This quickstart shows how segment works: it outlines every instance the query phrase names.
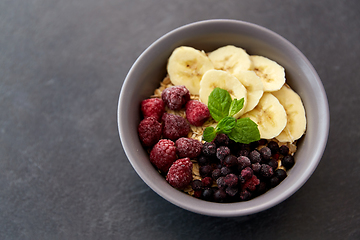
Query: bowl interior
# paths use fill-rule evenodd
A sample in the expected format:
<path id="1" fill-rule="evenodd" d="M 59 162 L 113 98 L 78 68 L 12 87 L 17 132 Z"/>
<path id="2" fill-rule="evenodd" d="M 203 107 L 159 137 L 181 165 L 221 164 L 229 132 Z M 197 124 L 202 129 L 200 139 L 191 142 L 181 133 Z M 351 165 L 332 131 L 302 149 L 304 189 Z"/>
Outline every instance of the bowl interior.
<path id="1" fill-rule="evenodd" d="M 118 124 L 121 141 L 126 154 L 134 169 L 147 185 L 164 198 L 178 206 L 197 213 L 214 216 L 240 216 L 255 213 L 271 207 L 286 199 L 301 187 L 312 174 L 321 158 L 327 141 L 329 125 L 329 113 L 326 95 L 320 79 L 311 64 L 299 50 L 284 38 L 273 32 L 260 26 L 245 22 L 230 20 L 208 20 L 187 25 L 174 30 L 160 38 L 144 51 L 131 68 L 123 84 L 119 100 L 118 113 Z M 261 55 L 269 58 L 277 62 L 285 68 L 287 82 L 301 97 L 305 107 L 307 118 L 307 130 L 305 135 L 299 143 L 297 152 L 295 156 L 296 164 L 288 173 L 288 177 L 277 187 L 252 200 L 245 202 L 223 204 L 208 202 L 191 197 L 171 187 L 150 163 L 148 155 L 141 145 L 137 133 L 137 126 L 141 119 L 139 105 L 142 100 L 149 97 L 158 86 L 160 82 L 166 75 L 166 69 L 167 59 L 175 48 L 183 45 L 190 46 L 207 52 L 226 45 L 233 45 L 244 48 L 250 55 Z"/>

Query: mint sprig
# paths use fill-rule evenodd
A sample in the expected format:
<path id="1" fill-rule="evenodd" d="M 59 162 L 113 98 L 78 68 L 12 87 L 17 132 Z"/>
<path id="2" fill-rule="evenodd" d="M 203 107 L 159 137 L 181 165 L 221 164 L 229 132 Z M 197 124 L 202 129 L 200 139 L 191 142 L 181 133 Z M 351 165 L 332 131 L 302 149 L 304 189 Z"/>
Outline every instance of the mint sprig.
<path id="1" fill-rule="evenodd" d="M 237 118 L 232 117 L 237 113 L 243 108 L 244 104 L 244 98 L 240 99 L 241 100 L 235 99 L 233 101 L 228 91 L 220 88 L 215 88 L 209 96 L 208 101 L 208 105 L 209 111 L 214 120 L 218 122 L 217 127 L 207 127 L 204 131 L 203 136 L 203 140 L 210 142 L 215 138 L 218 133 L 223 133 L 227 135 L 231 139 L 236 142 L 243 143 L 247 144 L 259 140 L 260 138 L 260 134 L 256 123 L 249 118 L 235 119 Z"/>

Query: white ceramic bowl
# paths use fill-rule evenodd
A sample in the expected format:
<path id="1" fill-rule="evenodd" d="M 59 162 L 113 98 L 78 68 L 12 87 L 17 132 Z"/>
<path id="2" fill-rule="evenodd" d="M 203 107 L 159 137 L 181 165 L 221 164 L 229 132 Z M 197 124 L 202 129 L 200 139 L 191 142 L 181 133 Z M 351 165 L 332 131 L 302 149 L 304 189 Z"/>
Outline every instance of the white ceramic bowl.
<path id="1" fill-rule="evenodd" d="M 133 65 L 127 75 L 121 90 L 118 105 L 118 127 L 121 141 L 125 152 L 134 169 L 147 185 L 166 200 L 184 209 L 205 215 L 226 217 L 233 216 L 244 216 L 262 211 L 282 202 L 294 193 L 308 180 L 320 161 L 327 142 L 329 126 L 329 109 L 326 94 L 320 79 L 314 68 L 304 55 L 291 43 L 277 34 L 261 26 L 241 21 L 220 19 L 197 22 L 180 27 L 164 35 L 148 47 L 139 57 Z M 250 54 L 255 54 L 267 57 L 277 62 L 285 68 L 287 82 L 301 97 L 305 107 L 307 118 L 307 130 L 305 135 L 299 143 L 295 157 L 296 163 L 293 168 L 288 171 L 288 177 L 276 187 L 250 201 L 234 203 L 219 203 L 209 202 L 192 197 L 170 186 L 151 164 L 147 153 L 143 148 L 138 138 L 137 127 L 141 119 L 140 108 L 140 102 L 152 94 L 166 74 L 166 66 L 168 58 L 176 47 L 184 45 L 191 46 L 199 50 L 210 51 L 229 44 L 243 48 Z"/>

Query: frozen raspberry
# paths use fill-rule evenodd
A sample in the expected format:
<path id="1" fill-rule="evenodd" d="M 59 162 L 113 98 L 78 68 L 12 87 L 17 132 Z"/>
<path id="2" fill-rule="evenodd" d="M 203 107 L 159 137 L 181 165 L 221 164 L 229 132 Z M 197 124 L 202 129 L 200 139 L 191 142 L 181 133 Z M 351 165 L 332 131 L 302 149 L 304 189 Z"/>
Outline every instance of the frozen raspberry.
<path id="1" fill-rule="evenodd" d="M 248 179 L 252 178 L 253 174 L 253 170 L 249 167 L 244 168 L 241 172 L 241 176 L 246 180 L 250 180 Z"/>
<path id="2" fill-rule="evenodd" d="M 158 98 L 152 98 L 150 99 L 146 99 L 141 102 L 141 110 L 144 117 L 145 118 L 149 117 L 153 117 L 157 119 L 159 122 L 165 110 L 165 106 L 164 101 Z"/>
<path id="3" fill-rule="evenodd" d="M 246 189 L 250 191 L 255 191 L 258 184 L 259 186 L 260 182 L 260 181 L 254 174 L 250 179 L 246 180 L 246 181 L 242 186 L 242 190 L 246 190 Z"/>
<path id="4" fill-rule="evenodd" d="M 183 117 L 172 114 L 164 113 L 162 117 L 162 120 L 164 124 L 163 131 L 163 137 L 168 139 L 175 140 L 181 137 L 186 137 L 190 130 L 190 125 Z"/>
<path id="5" fill-rule="evenodd" d="M 188 101 L 185 107 L 186 109 L 186 117 L 190 124 L 194 125 L 195 126 L 202 126 L 205 121 L 210 117 L 210 113 L 208 108 L 205 104 L 200 102 L 200 101 L 195 100 L 191 100 L 189 101 Z"/>
<path id="6" fill-rule="evenodd" d="M 175 161 L 171 166 L 166 177 L 167 182 L 172 186 L 179 189 L 182 189 L 189 185 L 192 181 L 192 169 L 193 165 L 189 158 L 183 158 Z"/>
<path id="7" fill-rule="evenodd" d="M 161 95 L 162 99 L 168 108 L 172 110 L 180 110 L 190 99 L 190 94 L 188 89 L 184 86 L 174 86 L 167 88 L 163 91 Z"/>
<path id="8" fill-rule="evenodd" d="M 167 172 L 168 171 L 170 167 L 177 158 L 176 153 L 176 148 L 174 142 L 170 140 L 166 139 L 162 139 L 157 143 L 156 143 L 150 153 L 150 160 L 159 170 L 163 172 Z"/>
<path id="9" fill-rule="evenodd" d="M 187 157 L 191 159 L 195 158 L 200 155 L 202 148 L 202 143 L 199 141 L 195 139 L 182 137 L 177 140 L 176 140 L 175 144 L 177 149 L 177 153 L 179 158 L 183 158 Z"/>
<path id="10" fill-rule="evenodd" d="M 154 145 L 158 142 L 161 137 L 162 131 L 162 124 L 157 121 L 154 117 L 149 117 L 144 119 L 139 123 L 138 127 L 138 131 L 139 137 L 143 145 L 147 147 L 150 147 Z"/>

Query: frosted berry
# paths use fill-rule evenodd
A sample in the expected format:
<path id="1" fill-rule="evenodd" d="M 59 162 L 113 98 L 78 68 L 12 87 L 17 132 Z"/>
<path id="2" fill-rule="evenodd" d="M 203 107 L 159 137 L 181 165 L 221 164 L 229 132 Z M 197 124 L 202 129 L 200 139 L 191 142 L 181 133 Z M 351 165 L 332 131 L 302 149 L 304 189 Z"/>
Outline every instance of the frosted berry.
<path id="1" fill-rule="evenodd" d="M 251 197 L 251 193 L 249 191 L 245 190 L 244 190 L 240 192 L 239 195 L 240 201 L 246 201 L 250 199 Z"/>
<path id="2" fill-rule="evenodd" d="M 268 178 L 272 176 L 273 174 L 273 168 L 267 164 L 262 164 L 261 166 L 260 173 L 262 176 Z"/>
<path id="3" fill-rule="evenodd" d="M 238 193 L 239 189 L 236 187 L 227 187 L 225 190 L 226 194 L 231 197 L 233 197 Z"/>
<path id="4" fill-rule="evenodd" d="M 217 184 L 219 188 L 222 188 L 226 187 L 225 178 L 226 177 L 221 176 L 223 177 L 219 177 L 216 181 L 216 185 Z"/>
<path id="5" fill-rule="evenodd" d="M 249 155 L 249 159 L 250 159 L 252 163 L 257 163 L 261 161 L 261 154 L 258 152 L 260 151 L 254 150 L 250 152 Z"/>
<path id="6" fill-rule="evenodd" d="M 226 134 L 220 133 L 221 134 L 217 134 L 214 140 L 214 144 L 215 143 L 217 147 L 224 146 L 228 146 L 229 144 L 229 140 L 230 140 L 228 136 Z"/>
<path id="7" fill-rule="evenodd" d="M 253 170 L 249 167 L 244 168 L 241 172 L 241 176 L 246 180 L 250 179 L 253 175 Z"/>
<path id="8" fill-rule="evenodd" d="M 192 169 L 193 165 L 189 158 L 183 158 L 175 161 L 171 166 L 166 177 L 167 182 L 172 186 L 179 189 L 183 189 L 184 188 L 190 184 L 192 180 Z"/>
<path id="9" fill-rule="evenodd" d="M 152 147 L 154 145 L 160 140 L 162 132 L 162 124 L 157 121 L 154 117 L 149 117 L 144 119 L 139 123 L 138 128 L 138 133 L 140 140 L 144 146 L 148 147 Z"/>
<path id="10" fill-rule="evenodd" d="M 200 176 L 204 178 L 205 177 L 211 176 L 213 169 L 211 166 L 212 165 L 203 165 L 205 166 L 200 166 L 199 170 Z"/>
<path id="11" fill-rule="evenodd" d="M 220 172 L 221 170 L 221 175 L 224 176 L 225 176 L 230 173 L 231 173 L 231 169 L 225 166 L 223 167 L 221 167 Z"/>
<path id="12" fill-rule="evenodd" d="M 164 124 L 163 129 L 163 137 L 168 139 L 175 140 L 181 137 L 186 137 L 190 131 L 190 127 L 189 123 L 185 119 L 180 116 L 172 114 L 167 113 L 163 113 L 162 120 Z"/>
<path id="13" fill-rule="evenodd" d="M 202 179 L 203 186 L 206 187 L 211 187 L 213 182 L 213 181 L 212 177 L 206 177 Z"/>
<path id="14" fill-rule="evenodd" d="M 226 199 L 227 195 L 225 191 L 226 190 L 219 188 L 221 189 L 216 189 L 214 192 L 213 199 L 214 197 L 214 201 L 219 202 L 224 202 Z"/>
<path id="15" fill-rule="evenodd" d="M 145 118 L 149 117 L 153 117 L 156 118 L 157 121 L 160 121 L 161 117 L 165 110 L 165 105 L 162 99 L 156 98 L 149 98 L 151 99 L 146 99 L 141 102 L 141 110 L 144 117 Z"/>
<path id="16" fill-rule="evenodd" d="M 262 159 L 266 161 L 270 160 L 272 154 L 270 148 L 266 147 L 262 147 L 264 148 L 261 148 L 259 152 L 260 152 Z"/>
<path id="17" fill-rule="evenodd" d="M 236 187 L 238 183 L 238 179 L 239 180 L 237 176 L 235 174 L 231 173 L 227 175 L 224 178 L 225 185 L 231 187 Z"/>
<path id="18" fill-rule="evenodd" d="M 212 176 L 213 179 L 216 180 L 220 177 L 222 176 L 221 170 L 219 169 L 214 169 L 211 176 Z"/>
<path id="19" fill-rule="evenodd" d="M 242 185 L 242 189 L 244 190 L 255 191 L 257 186 L 260 184 L 260 180 L 255 176 L 257 175 L 253 175 L 250 179 L 246 180 L 246 182 Z"/>
<path id="20" fill-rule="evenodd" d="M 191 159 L 195 158 L 200 155 L 202 148 L 202 143 L 199 141 L 195 139 L 182 137 L 182 138 L 177 139 L 175 143 L 177 149 L 177 153 L 179 158 L 183 158 L 187 157 Z"/>
<path id="21" fill-rule="evenodd" d="M 185 106 L 186 112 L 186 117 L 190 124 L 191 124 L 195 126 L 202 126 L 205 121 L 211 116 L 208 108 L 205 104 L 199 101 L 195 100 L 191 100 L 187 102 Z"/>
<path id="22" fill-rule="evenodd" d="M 227 155 L 228 156 L 230 153 L 230 149 L 228 147 L 224 146 L 220 146 L 220 147 L 216 149 L 216 157 L 221 161 L 223 161 Z"/>
<path id="23" fill-rule="evenodd" d="M 150 160 L 160 171 L 164 172 L 164 173 L 168 171 L 170 167 L 177 158 L 176 153 L 176 148 L 174 142 L 170 140 L 166 139 L 162 139 L 157 143 L 155 144 L 150 153 Z"/>
<path id="24" fill-rule="evenodd" d="M 203 144 L 202 153 L 205 155 L 203 156 L 211 157 L 215 157 L 216 155 L 216 153 L 217 149 L 215 144 L 210 142 L 206 142 Z"/>
<path id="25" fill-rule="evenodd" d="M 238 161 L 237 157 L 231 154 L 227 156 L 226 156 L 224 160 L 223 161 L 223 165 L 229 168 L 233 168 L 237 166 L 238 165 Z"/>
<path id="26" fill-rule="evenodd" d="M 161 97 L 167 107 L 172 110 L 180 110 L 190 99 L 190 94 L 188 89 L 184 86 L 173 86 L 168 88 L 167 88 L 162 92 Z"/>
<path id="27" fill-rule="evenodd" d="M 259 173 L 261 168 L 261 164 L 259 163 L 253 163 L 255 164 L 251 164 L 251 169 L 252 169 L 254 173 Z"/>
<path id="28" fill-rule="evenodd" d="M 269 164 L 274 170 L 278 168 L 278 160 L 274 159 L 272 159 L 268 162 L 268 166 Z"/>
<path id="29" fill-rule="evenodd" d="M 238 169 L 241 170 L 245 168 L 246 167 L 247 167 L 251 166 L 251 162 L 249 158 L 245 156 L 240 156 L 237 158 L 238 164 Z"/>

